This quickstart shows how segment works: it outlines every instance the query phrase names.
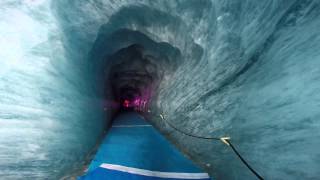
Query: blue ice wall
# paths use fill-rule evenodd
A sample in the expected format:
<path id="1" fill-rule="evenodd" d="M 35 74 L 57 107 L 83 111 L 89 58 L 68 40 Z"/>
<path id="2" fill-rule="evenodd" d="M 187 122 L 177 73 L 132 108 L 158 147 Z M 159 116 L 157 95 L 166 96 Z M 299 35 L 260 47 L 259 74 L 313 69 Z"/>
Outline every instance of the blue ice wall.
<path id="1" fill-rule="evenodd" d="M 164 42 L 178 49 L 181 55 L 178 59 L 173 58 L 171 63 L 161 65 L 170 70 L 165 73 L 159 87 L 158 97 L 154 100 L 152 108 L 154 115 L 151 120 L 168 138 L 197 163 L 218 179 L 255 179 L 228 147 L 220 142 L 214 142 L 187 137 L 174 131 L 157 116 L 161 111 L 176 127 L 195 134 L 210 136 L 231 136 L 233 143 L 253 167 L 267 179 L 319 179 L 320 157 L 319 91 L 320 65 L 320 4 L 317 0 L 239 1 L 183 0 L 179 1 L 165 0 L 130 0 L 114 1 L 94 0 L 86 1 L 4 0 L 0 3 L 0 45 L 1 49 L 0 58 L 0 176 L 9 179 L 18 179 L 22 177 L 31 179 L 49 177 L 53 179 L 69 174 L 74 168 L 81 167 L 86 155 L 94 145 L 101 134 L 107 114 L 101 111 L 103 82 L 99 84 L 99 66 L 102 59 L 110 49 L 96 51 L 97 40 L 103 36 L 107 37 L 120 29 L 142 33 L 156 43 Z M 144 45 L 149 45 L 140 39 L 127 37 L 127 41 L 122 38 L 112 40 L 118 45 L 113 50 L 138 42 Z M 170 68 L 172 64 L 177 64 L 176 68 Z"/>
<path id="2" fill-rule="evenodd" d="M 102 100 L 88 84 L 88 78 L 80 59 L 68 56 L 72 53 L 62 44 L 65 38 L 50 8 L 50 3 L 45 1 L 0 1 L 0 45 L 1 49 L 0 74 L 0 179 L 57 179 L 82 167 L 88 153 L 97 142 L 103 130 L 104 120 L 102 110 Z"/>

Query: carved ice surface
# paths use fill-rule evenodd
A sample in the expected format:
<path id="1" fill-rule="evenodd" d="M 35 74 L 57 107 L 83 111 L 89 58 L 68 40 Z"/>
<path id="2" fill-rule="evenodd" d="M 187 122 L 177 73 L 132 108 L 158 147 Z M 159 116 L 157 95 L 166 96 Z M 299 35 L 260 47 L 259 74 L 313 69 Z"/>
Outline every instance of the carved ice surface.
<path id="1" fill-rule="evenodd" d="M 0 7 L 0 177 L 6 179 L 55 179 L 75 173 L 85 165 L 86 156 L 97 143 L 104 130 L 109 114 L 103 111 L 104 98 L 102 94 L 104 86 L 101 75 L 104 70 L 106 56 L 133 44 L 140 44 L 155 52 L 156 44 L 165 43 L 179 50 L 180 58 L 165 48 L 159 48 L 160 54 L 166 54 L 169 58 L 168 63 L 160 63 L 165 72 L 159 86 L 158 94 L 151 107 L 155 115 L 150 120 L 154 122 L 158 129 L 200 166 L 217 179 L 251 179 L 255 178 L 233 153 L 230 148 L 218 141 L 200 140 L 185 136 L 171 129 L 156 115 L 162 112 L 166 118 L 178 128 L 194 134 L 214 137 L 230 136 L 233 143 L 249 163 L 266 179 L 319 179 L 320 159 L 320 93 L 320 2 L 316 0 L 280 0 L 276 1 L 204 0 L 77 0 L 72 1 L 58 0 L 1 0 Z"/>

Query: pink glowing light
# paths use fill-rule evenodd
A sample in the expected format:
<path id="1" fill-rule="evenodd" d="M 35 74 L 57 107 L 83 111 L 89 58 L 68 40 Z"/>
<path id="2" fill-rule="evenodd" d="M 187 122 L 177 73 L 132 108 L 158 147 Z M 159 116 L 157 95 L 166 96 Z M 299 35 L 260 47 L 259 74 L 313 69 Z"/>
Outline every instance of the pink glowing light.
<path id="1" fill-rule="evenodd" d="M 128 108 L 130 104 L 130 101 L 128 100 L 124 100 L 123 105 L 124 107 Z"/>
<path id="2" fill-rule="evenodd" d="M 142 100 L 138 99 L 135 99 L 134 102 L 135 107 L 136 106 L 140 106 L 140 101 Z"/>

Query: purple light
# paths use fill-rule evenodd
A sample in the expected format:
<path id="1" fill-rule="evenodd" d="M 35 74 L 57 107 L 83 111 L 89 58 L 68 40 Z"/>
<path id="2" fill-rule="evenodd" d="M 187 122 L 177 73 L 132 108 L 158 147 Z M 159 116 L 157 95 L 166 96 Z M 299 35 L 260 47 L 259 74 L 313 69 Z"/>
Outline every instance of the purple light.
<path id="1" fill-rule="evenodd" d="M 134 100 L 134 105 L 136 106 L 140 106 L 140 102 L 141 100 L 139 98 Z"/>

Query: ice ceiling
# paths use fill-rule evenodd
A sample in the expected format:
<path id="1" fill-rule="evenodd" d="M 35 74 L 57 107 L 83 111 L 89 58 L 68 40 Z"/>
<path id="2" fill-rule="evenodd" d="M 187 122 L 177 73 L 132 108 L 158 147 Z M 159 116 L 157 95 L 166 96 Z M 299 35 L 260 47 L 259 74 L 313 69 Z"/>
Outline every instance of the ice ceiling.
<path id="1" fill-rule="evenodd" d="M 150 120 L 172 142 L 199 165 L 217 179 L 255 179 L 227 146 L 218 141 L 208 141 L 185 136 L 175 131 L 157 116 L 161 113 L 175 126 L 193 134 L 209 136 L 230 136 L 234 145 L 255 169 L 267 179 L 319 179 L 320 159 L 320 50 L 320 2 L 316 0 L 264 0 L 260 1 L 252 0 L 111 0 L 1 0 L 0 6 L 0 177 L 7 179 L 57 179 L 76 175 L 88 161 L 90 152 L 102 136 L 111 116 L 112 100 L 122 98 L 123 91 L 126 97 L 144 94 L 151 112 Z"/>

